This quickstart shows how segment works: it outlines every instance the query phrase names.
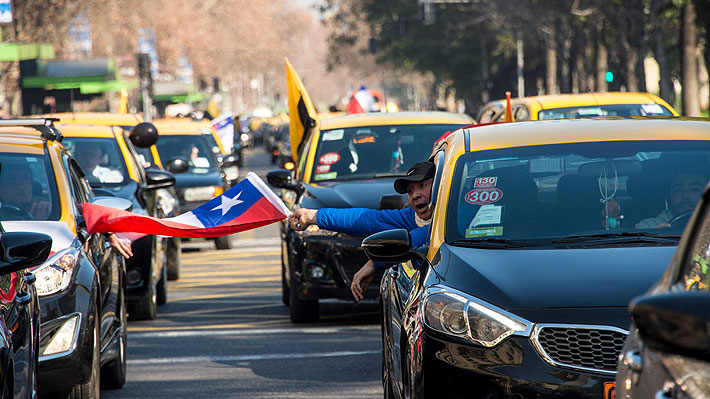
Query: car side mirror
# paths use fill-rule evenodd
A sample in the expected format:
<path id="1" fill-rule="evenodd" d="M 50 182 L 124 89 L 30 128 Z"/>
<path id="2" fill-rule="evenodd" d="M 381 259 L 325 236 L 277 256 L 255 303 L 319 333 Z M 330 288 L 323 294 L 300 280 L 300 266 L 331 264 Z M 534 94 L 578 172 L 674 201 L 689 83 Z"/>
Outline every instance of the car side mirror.
<path id="1" fill-rule="evenodd" d="M 142 148 L 147 148 L 152 146 L 158 141 L 159 137 L 157 128 L 151 123 L 147 122 L 142 122 L 133 127 L 133 128 L 129 134 L 129 138 L 132 143 L 137 147 Z"/>
<path id="2" fill-rule="evenodd" d="M 174 174 L 184 173 L 189 170 L 189 164 L 187 160 L 183 158 L 175 158 L 166 162 L 165 167 L 166 170 Z"/>
<path id="3" fill-rule="evenodd" d="M 421 253 L 411 247 L 411 240 L 409 232 L 404 229 L 395 229 L 381 232 L 369 236 L 363 240 L 361 246 L 364 250 L 368 258 L 374 262 L 393 263 L 399 263 L 411 260 L 420 260 L 424 258 Z"/>
<path id="4" fill-rule="evenodd" d="M 285 169 L 278 170 L 272 171 L 267 174 L 267 181 L 271 186 L 295 191 L 300 194 L 303 191 L 299 185 L 293 182 L 293 172 Z"/>
<path id="5" fill-rule="evenodd" d="M 95 196 L 91 202 L 93 204 L 104 206 L 127 211 L 131 211 L 133 206 L 132 202 L 124 198 L 113 196 Z M 98 190 L 94 190 L 95 194 Z"/>
<path id="6" fill-rule="evenodd" d="M 50 253 L 52 244 L 52 240 L 50 236 L 45 234 L 32 232 L 4 232 L 0 238 L 0 275 L 4 275 L 39 265 L 46 261 Z"/>
<path id="7" fill-rule="evenodd" d="M 632 301 L 629 307 L 633 320 L 644 343 L 654 349 L 665 353 L 676 354 L 706 361 L 710 361 L 710 293 L 689 291 L 649 295 L 636 298 Z"/>
<path id="8" fill-rule="evenodd" d="M 221 163 L 222 167 L 226 168 L 227 167 L 237 166 L 238 164 L 238 158 L 233 155 L 228 155 L 223 158 Z"/>
<path id="9" fill-rule="evenodd" d="M 146 170 L 146 174 L 147 182 L 146 188 L 151 190 L 155 189 L 164 188 L 170 187 L 174 185 L 176 180 L 172 173 L 162 170 L 152 169 L 154 170 Z"/>

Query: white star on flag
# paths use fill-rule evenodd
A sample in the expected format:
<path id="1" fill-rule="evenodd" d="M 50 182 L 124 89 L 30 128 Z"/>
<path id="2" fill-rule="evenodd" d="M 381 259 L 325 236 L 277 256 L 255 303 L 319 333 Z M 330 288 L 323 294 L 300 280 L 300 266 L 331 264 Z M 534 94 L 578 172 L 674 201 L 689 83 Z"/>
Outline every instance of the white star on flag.
<path id="1" fill-rule="evenodd" d="M 223 216 L 233 207 L 244 202 L 238 199 L 242 193 L 241 190 L 234 198 L 230 198 L 225 195 L 222 195 L 221 198 L 222 203 L 214 208 L 210 210 L 214 211 L 218 209 L 221 209 L 222 215 Z"/>

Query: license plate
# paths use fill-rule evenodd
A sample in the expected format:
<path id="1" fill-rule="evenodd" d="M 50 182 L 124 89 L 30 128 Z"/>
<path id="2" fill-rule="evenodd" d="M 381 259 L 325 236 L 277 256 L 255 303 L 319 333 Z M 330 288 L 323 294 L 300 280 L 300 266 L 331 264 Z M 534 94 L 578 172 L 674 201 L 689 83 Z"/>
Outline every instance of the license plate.
<path id="1" fill-rule="evenodd" d="M 615 382 L 605 382 L 604 385 L 604 399 L 615 399 Z"/>

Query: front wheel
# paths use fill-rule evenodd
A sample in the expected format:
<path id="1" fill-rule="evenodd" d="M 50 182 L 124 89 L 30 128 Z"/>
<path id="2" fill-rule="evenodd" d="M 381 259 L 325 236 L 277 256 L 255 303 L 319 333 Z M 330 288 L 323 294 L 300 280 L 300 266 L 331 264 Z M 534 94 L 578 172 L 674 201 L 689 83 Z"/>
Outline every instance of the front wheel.
<path id="1" fill-rule="evenodd" d="M 167 257 L 167 276 L 169 281 L 178 280 L 180 276 L 181 250 L 181 240 L 178 238 L 172 238 L 168 239 L 166 255 Z"/>
<path id="2" fill-rule="evenodd" d="M 161 277 L 157 284 L 156 289 L 156 304 L 160 306 L 167 303 L 168 296 L 167 279 L 168 281 L 167 270 L 168 272 L 167 265 L 166 261 L 162 269 Z"/>
<path id="3" fill-rule="evenodd" d="M 318 300 L 316 299 L 303 300 L 298 297 L 297 288 L 295 285 L 295 279 L 291 278 L 291 286 L 289 291 L 290 295 L 290 318 L 293 323 L 304 323 L 317 322 L 319 318 L 319 313 Z"/>
<path id="4" fill-rule="evenodd" d="M 136 303 L 132 305 L 129 311 L 130 317 L 133 320 L 154 320 L 157 316 L 157 300 L 156 285 L 153 281 L 153 277 L 151 272 L 148 284 L 148 289 L 140 299 Z"/>
<path id="5" fill-rule="evenodd" d="M 227 236 L 223 236 L 217 237 L 215 239 L 215 243 L 216 249 L 232 249 L 231 238 L 228 234 Z"/>
<path id="6" fill-rule="evenodd" d="M 126 307 L 125 296 L 123 302 L 119 310 L 120 314 L 119 316 L 121 333 L 120 334 L 118 344 L 118 358 L 113 361 L 101 369 L 101 388 L 112 389 L 120 389 L 125 383 L 126 379 L 127 355 L 126 357 L 127 335 L 127 326 Z"/>

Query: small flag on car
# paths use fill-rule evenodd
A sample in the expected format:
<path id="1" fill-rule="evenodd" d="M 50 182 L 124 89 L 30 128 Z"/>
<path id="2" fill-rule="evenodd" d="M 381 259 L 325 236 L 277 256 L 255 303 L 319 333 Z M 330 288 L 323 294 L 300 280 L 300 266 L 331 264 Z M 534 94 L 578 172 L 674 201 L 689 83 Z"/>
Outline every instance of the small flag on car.
<path id="1" fill-rule="evenodd" d="M 211 238 L 240 232 L 264 226 L 281 220 L 289 216 L 290 212 L 278 196 L 254 173 L 250 172 L 242 181 L 225 192 L 193 210 L 172 218 L 160 219 L 113 208 L 83 202 L 83 211 L 89 233 L 137 233 L 141 235 L 150 234 L 183 238 Z"/>

